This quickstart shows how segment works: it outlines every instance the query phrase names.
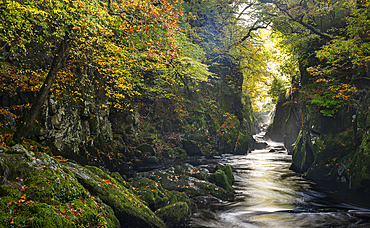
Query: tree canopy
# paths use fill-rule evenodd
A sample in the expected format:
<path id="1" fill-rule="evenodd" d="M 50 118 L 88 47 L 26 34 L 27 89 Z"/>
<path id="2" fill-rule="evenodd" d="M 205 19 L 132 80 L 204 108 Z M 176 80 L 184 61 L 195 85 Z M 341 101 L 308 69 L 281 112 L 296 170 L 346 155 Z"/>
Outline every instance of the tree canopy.
<path id="1" fill-rule="evenodd" d="M 352 87 L 356 81 L 368 78 L 369 56 L 369 0 L 306 1 L 266 0 L 253 1 L 199 0 L 190 1 L 156 0 L 136 1 L 132 0 L 84 1 L 54 0 L 50 1 L 35 0 L 21 1 L 4 0 L 1 4 L 0 24 L 1 72 L 0 82 L 4 91 L 14 93 L 25 91 L 38 91 L 45 86 L 45 95 L 38 98 L 41 107 L 50 89 L 55 94 L 70 94 L 76 101 L 88 103 L 91 98 L 104 94 L 110 106 L 118 110 L 133 110 L 132 104 L 136 99 L 175 96 L 171 88 L 187 86 L 187 81 L 223 80 L 236 93 L 243 92 L 253 99 L 262 96 L 260 86 L 272 87 L 269 94 L 276 96 L 274 91 L 282 88 L 280 77 L 290 80 L 292 84 L 301 87 L 307 103 L 319 109 L 326 115 L 332 116 L 348 99 L 350 94 L 355 91 Z M 261 29 L 270 29 L 270 37 L 280 44 L 279 49 L 267 45 Z M 232 75 L 222 77 L 224 67 L 229 67 Z M 277 70 L 270 70 L 272 62 L 279 65 Z M 299 67 L 301 75 L 296 75 Z M 31 125 L 36 117 L 31 117 Z M 309 95 L 316 92 L 317 96 Z"/>

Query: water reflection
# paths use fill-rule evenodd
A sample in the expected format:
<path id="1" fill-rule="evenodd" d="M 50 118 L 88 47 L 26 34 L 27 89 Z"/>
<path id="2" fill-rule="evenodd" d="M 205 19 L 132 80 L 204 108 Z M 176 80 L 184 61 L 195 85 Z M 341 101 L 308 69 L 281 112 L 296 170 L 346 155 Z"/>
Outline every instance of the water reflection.
<path id="1" fill-rule="evenodd" d="M 330 190 L 330 188 L 318 188 L 315 184 L 304 179 L 289 169 L 291 158 L 286 152 L 269 152 L 269 150 L 256 150 L 246 156 L 245 155 L 235 156 L 225 156 L 222 161 L 228 163 L 233 167 L 236 180 L 234 186 L 238 194 L 235 200 L 231 202 L 225 202 L 219 205 L 213 205 L 207 208 L 201 208 L 199 213 L 196 213 L 192 218 L 191 223 L 191 227 L 370 227 L 370 204 L 369 197 L 364 196 L 348 197 L 347 195 L 357 195 L 352 193 L 345 194 L 341 191 L 335 190 Z M 356 204 L 357 201 L 361 201 L 362 205 Z M 333 189 L 341 189 L 339 185 Z M 274 146 L 279 146 L 279 143 L 274 143 Z"/>

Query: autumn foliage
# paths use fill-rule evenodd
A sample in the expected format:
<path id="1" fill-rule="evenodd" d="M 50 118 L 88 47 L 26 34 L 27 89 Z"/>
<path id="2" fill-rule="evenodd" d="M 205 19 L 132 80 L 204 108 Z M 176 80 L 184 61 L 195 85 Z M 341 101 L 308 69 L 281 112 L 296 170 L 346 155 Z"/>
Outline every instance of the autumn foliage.
<path id="1" fill-rule="evenodd" d="M 2 5 L 0 28 L 1 65 L 0 82 L 2 92 L 13 93 L 28 91 L 39 91 L 48 71 L 57 46 L 68 34 L 68 58 L 63 68 L 59 72 L 52 89 L 53 94 L 70 94 L 74 99 L 82 101 L 94 95 L 91 90 L 103 90 L 115 108 L 122 109 L 127 108 L 130 103 L 127 98 L 140 95 L 147 89 L 142 76 L 144 72 L 152 73 L 167 67 L 170 60 L 178 56 L 181 48 L 177 41 L 176 37 L 180 30 L 178 25 L 182 12 L 179 7 L 179 3 L 165 0 L 155 1 L 71 1 L 67 0 L 39 1 L 10 1 L 6 0 Z M 164 75 L 156 85 L 159 86 L 169 75 Z"/>

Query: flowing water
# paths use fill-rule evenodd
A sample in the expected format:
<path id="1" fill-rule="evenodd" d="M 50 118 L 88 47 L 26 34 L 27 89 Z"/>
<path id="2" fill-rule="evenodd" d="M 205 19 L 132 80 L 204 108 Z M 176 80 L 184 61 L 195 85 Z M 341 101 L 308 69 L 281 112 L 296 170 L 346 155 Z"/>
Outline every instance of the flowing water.
<path id="1" fill-rule="evenodd" d="M 317 183 L 310 182 L 289 169 L 292 157 L 285 151 L 269 152 L 269 149 L 251 151 L 248 155 L 225 155 L 221 158 L 221 162 L 230 164 L 233 168 L 235 179 L 234 187 L 238 194 L 235 200 L 200 208 L 199 212 L 193 215 L 190 223 L 190 227 L 221 227 L 225 228 L 234 227 L 370 227 L 370 193 L 359 195 L 338 184 L 334 184 L 329 182 Z M 282 146 L 282 143 L 269 142 L 269 146 L 275 147 Z"/>

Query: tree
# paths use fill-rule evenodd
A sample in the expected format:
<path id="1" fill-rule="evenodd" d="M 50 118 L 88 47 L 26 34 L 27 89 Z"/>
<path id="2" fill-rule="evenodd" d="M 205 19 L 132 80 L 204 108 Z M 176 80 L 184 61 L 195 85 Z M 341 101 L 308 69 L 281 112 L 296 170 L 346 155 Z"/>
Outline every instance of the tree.
<path id="1" fill-rule="evenodd" d="M 14 77 L 21 79 L 25 71 L 32 75 L 40 74 L 40 68 L 49 72 L 45 80 L 39 80 L 43 85 L 26 119 L 16 133 L 15 138 L 18 142 L 24 138 L 37 117 L 40 109 L 56 77 L 63 78 L 69 78 L 70 88 L 75 87 L 70 93 L 77 95 L 82 99 L 77 83 L 83 86 L 86 81 L 93 80 L 98 78 L 102 79 L 103 87 L 114 106 L 119 109 L 125 108 L 128 104 L 123 99 L 127 96 L 134 96 L 140 94 L 140 90 L 146 89 L 142 77 L 135 75 L 135 72 L 152 72 L 167 66 L 170 59 L 177 57 L 180 50 L 175 37 L 179 31 L 177 24 L 182 13 L 177 4 L 166 0 L 157 2 L 147 1 L 138 2 L 129 0 L 125 1 L 68 1 L 54 0 L 49 2 L 39 1 L 6 1 L 1 6 L 0 43 L 3 59 L 3 65 L 2 80 L 8 79 L 7 72 L 13 72 Z M 56 85 L 60 90 L 67 89 L 66 85 Z M 84 72 L 92 72 L 96 73 L 83 76 Z M 9 68 L 17 68 L 11 71 Z"/>

